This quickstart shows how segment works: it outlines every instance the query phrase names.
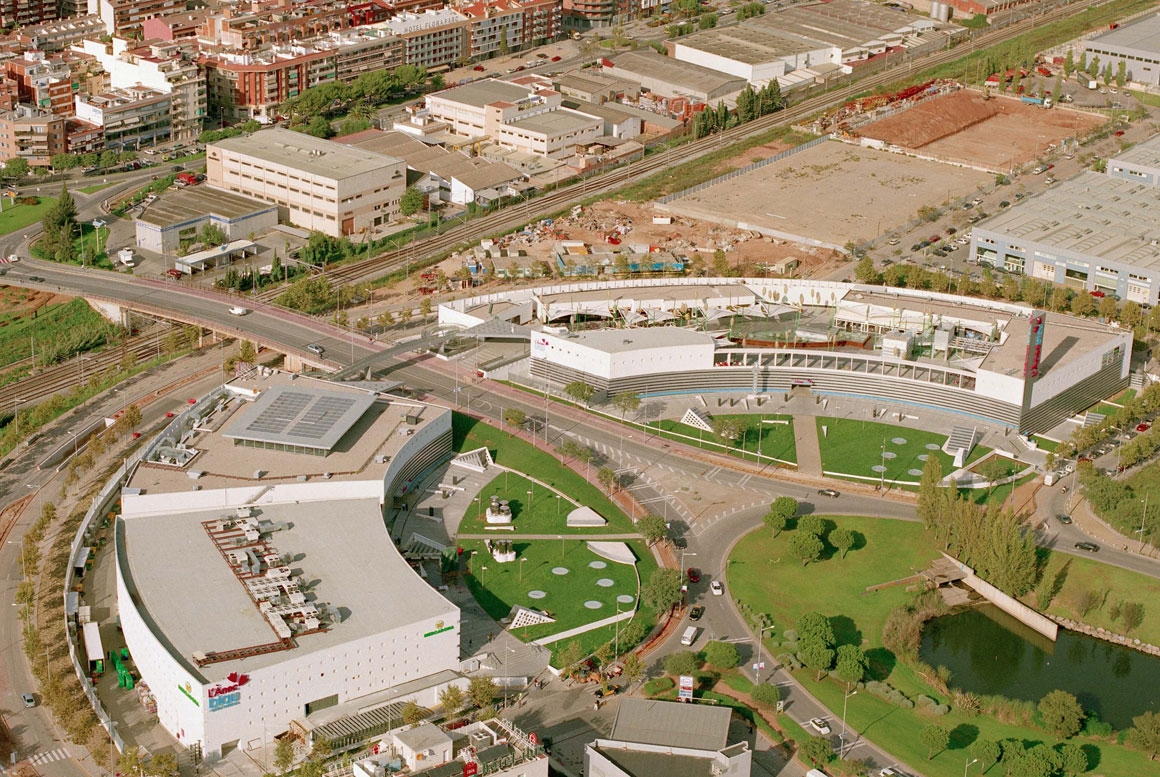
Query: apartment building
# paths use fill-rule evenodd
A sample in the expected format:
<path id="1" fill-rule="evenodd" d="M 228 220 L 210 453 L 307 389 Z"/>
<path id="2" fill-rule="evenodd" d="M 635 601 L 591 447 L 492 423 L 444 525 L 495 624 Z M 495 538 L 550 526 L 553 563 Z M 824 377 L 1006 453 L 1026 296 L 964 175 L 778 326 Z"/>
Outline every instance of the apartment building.
<path id="1" fill-rule="evenodd" d="M 202 8 L 195 11 L 184 11 L 146 19 L 142 25 L 142 33 L 145 40 L 155 40 L 174 41 L 199 38 L 203 33 L 203 26 L 210 15 L 209 9 Z"/>
<path id="2" fill-rule="evenodd" d="M 281 217 L 305 229 L 316 230 L 335 237 L 360 233 L 397 220 L 400 200 L 406 187 L 406 165 L 400 159 L 279 128 L 274 128 L 253 134 L 220 141 L 207 146 L 207 181 L 209 186 L 279 204 Z"/>
<path id="3" fill-rule="evenodd" d="M 6 160 L 16 157 L 25 158 L 30 166 L 49 166 L 52 155 L 66 152 L 65 120 L 49 111 L 22 104 L 12 110 L 0 112 L 0 157 Z"/>
<path id="4" fill-rule="evenodd" d="M 99 95 L 77 95 L 75 102 L 77 119 L 103 128 L 106 148 L 113 151 L 134 150 L 168 140 L 171 135 L 171 96 L 156 89 L 141 86 L 113 89 Z"/>
<path id="5" fill-rule="evenodd" d="M 247 50 L 257 50 L 270 45 L 288 44 L 386 20 L 392 14 L 388 8 L 376 2 L 345 3 L 340 0 L 310 0 L 299 3 L 280 2 L 239 6 L 223 5 L 205 17 L 201 32 L 203 37 L 226 47 Z"/>
<path id="6" fill-rule="evenodd" d="M 482 59 L 520 49 L 524 42 L 523 28 L 525 19 L 524 10 L 515 0 L 483 0 L 458 7 L 459 12 L 468 18 L 470 25 L 470 54 L 473 58 Z"/>
<path id="7" fill-rule="evenodd" d="M 435 10 L 427 10 L 420 13 L 405 12 L 374 27 L 391 33 L 404 41 L 404 63 L 429 68 L 453 65 L 468 57 L 470 52 L 470 20 L 464 15 L 449 8 Z"/>
<path id="8" fill-rule="evenodd" d="M 368 26 L 289 45 L 276 45 L 258 51 L 210 50 L 199 59 L 206 73 L 209 116 L 228 121 L 239 121 L 254 118 L 265 123 L 273 121 L 280 104 L 313 86 L 327 82 L 349 82 L 368 71 L 394 68 L 404 63 L 404 42 L 387 31 Z"/>
<path id="9" fill-rule="evenodd" d="M 68 63 L 58 56 L 47 56 L 44 52 L 26 51 L 23 57 L 9 59 L 4 62 L 7 76 L 17 83 L 20 101 L 63 117 L 71 116 L 73 112 L 73 97 L 79 90 L 79 84 L 74 83 L 71 70 Z"/>
<path id="10" fill-rule="evenodd" d="M 65 121 L 65 130 L 66 152 L 76 154 L 81 154 L 94 152 L 99 153 L 105 150 L 104 128 L 75 118 L 70 118 Z"/>
<path id="11" fill-rule="evenodd" d="M 523 10 L 524 16 L 523 28 L 524 44 L 536 46 L 558 39 L 563 33 L 562 23 L 563 15 L 563 5 L 562 0 L 517 0 Z"/>
<path id="12" fill-rule="evenodd" d="M 108 44 L 97 40 L 87 40 L 74 49 L 96 59 L 108 74 L 109 87 L 118 89 L 139 86 L 149 87 L 170 96 L 172 137 L 183 142 L 193 140 L 202 130 L 207 114 L 207 90 L 205 74 L 195 60 L 195 51 L 192 46 L 170 41 L 152 43 L 144 46 L 135 46 L 133 41 L 116 36 Z"/>
<path id="13" fill-rule="evenodd" d="M 186 0 L 87 0 L 87 14 L 99 16 L 104 24 L 106 33 L 124 35 L 141 29 L 145 20 L 157 16 L 163 16 L 173 13 L 186 10 Z"/>
<path id="14" fill-rule="evenodd" d="M 57 0 L 0 0 L 0 26 L 7 28 L 21 27 L 41 24 L 59 19 L 59 12 Z"/>
<path id="15" fill-rule="evenodd" d="M 0 111 L 13 111 L 19 102 L 18 84 L 12 79 L 6 76 L 0 77 Z"/>
<path id="16" fill-rule="evenodd" d="M 573 28 L 582 29 L 609 27 L 636 17 L 641 9 L 655 7 L 655 1 L 647 5 L 637 0 L 568 0 L 563 0 L 563 9 L 564 23 Z"/>
<path id="17" fill-rule="evenodd" d="M 15 37 L 25 48 L 47 52 L 61 51 L 87 38 L 96 37 L 105 34 L 104 22 L 96 15 L 83 15 L 72 18 L 67 18 L 24 27 L 15 31 Z"/>

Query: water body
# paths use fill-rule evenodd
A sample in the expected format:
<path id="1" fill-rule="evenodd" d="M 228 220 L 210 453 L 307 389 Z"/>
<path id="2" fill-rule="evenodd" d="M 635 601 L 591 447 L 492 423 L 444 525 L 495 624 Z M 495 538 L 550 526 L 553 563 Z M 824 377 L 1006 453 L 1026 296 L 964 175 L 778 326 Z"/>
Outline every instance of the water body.
<path id="1" fill-rule="evenodd" d="M 1120 730 L 1131 728 L 1133 717 L 1148 711 L 1160 711 L 1160 658 L 1061 629 L 1054 643 L 992 606 L 986 605 L 929 621 L 924 631 L 920 657 L 931 666 L 946 666 L 952 671 L 950 686 L 980 694 L 997 695 L 1037 702 L 1047 693 L 1059 688 L 1075 695 L 1085 709 Z"/>

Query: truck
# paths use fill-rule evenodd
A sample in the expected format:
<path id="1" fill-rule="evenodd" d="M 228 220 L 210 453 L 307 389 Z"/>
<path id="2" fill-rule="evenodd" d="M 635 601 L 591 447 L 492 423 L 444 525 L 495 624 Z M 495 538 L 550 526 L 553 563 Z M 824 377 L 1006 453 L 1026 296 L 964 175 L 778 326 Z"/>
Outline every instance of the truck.
<path id="1" fill-rule="evenodd" d="M 191 186 L 195 185 L 199 182 L 200 178 L 196 173 L 186 171 L 178 173 L 175 177 L 177 183 L 181 186 Z"/>
<path id="2" fill-rule="evenodd" d="M 1042 106 L 1044 103 L 1044 99 L 1040 97 L 1034 96 L 1024 95 L 1020 98 L 1022 102 L 1028 104 L 1038 105 Z"/>
<path id="3" fill-rule="evenodd" d="M 1090 90 L 1095 90 L 1097 87 L 1097 81 L 1094 79 L 1084 74 L 1077 74 L 1076 78 L 1080 85 Z"/>

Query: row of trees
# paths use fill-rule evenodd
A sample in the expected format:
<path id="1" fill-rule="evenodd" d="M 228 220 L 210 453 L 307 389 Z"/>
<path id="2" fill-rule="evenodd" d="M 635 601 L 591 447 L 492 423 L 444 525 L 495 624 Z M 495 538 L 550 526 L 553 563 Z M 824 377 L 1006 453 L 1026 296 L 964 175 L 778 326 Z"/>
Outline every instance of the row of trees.
<path id="1" fill-rule="evenodd" d="M 85 168 L 108 168 L 137 159 L 137 153 L 133 151 L 121 151 L 107 150 L 102 152 L 93 152 L 81 154 L 65 153 L 54 154 L 50 158 L 50 167 L 38 166 L 34 169 L 38 173 L 45 174 L 51 171 L 61 172 L 80 167 Z M 28 174 L 31 168 L 26 158 L 13 156 L 4 163 L 3 174 L 6 178 L 22 178 Z"/>
<path id="2" fill-rule="evenodd" d="M 56 203 L 45 213 L 42 224 L 43 234 L 38 246 L 44 257 L 63 263 L 76 263 L 78 255 L 75 239 L 80 236 L 75 203 L 66 186 L 62 185 L 60 195 Z"/>
<path id="3" fill-rule="evenodd" d="M 1014 511 L 993 505 L 980 506 L 961 497 L 955 487 L 941 487 L 942 469 L 938 457 L 931 456 L 926 461 L 921 479 L 916 513 L 947 552 L 974 568 L 979 576 L 1011 595 L 1019 597 L 1033 589 L 1040 573 L 1034 537 Z"/>
<path id="4" fill-rule="evenodd" d="M 736 112 L 730 113 L 724 102 L 720 102 L 716 108 L 706 108 L 694 116 L 692 130 L 694 138 L 701 138 L 747 122 L 782 109 L 785 104 L 777 80 L 773 79 L 767 85 L 756 91 L 748 84 L 738 95 Z"/>
<path id="5" fill-rule="evenodd" d="M 1108 84 L 1114 83 L 1119 87 L 1123 87 L 1128 79 L 1128 74 L 1125 60 L 1119 60 L 1114 69 L 1111 62 L 1104 63 L 1101 71 L 1101 61 L 1097 54 L 1088 60 L 1086 51 L 1081 53 L 1077 64 L 1074 58 L 1073 52 L 1069 50 L 1066 55 L 1063 68 L 1065 76 L 1075 72 L 1083 72 Z"/>
<path id="6" fill-rule="evenodd" d="M 392 70 L 377 70 L 364 72 L 351 82 L 328 82 L 311 87 L 280 105 L 279 113 L 289 118 L 292 123 L 321 118 L 329 123 L 328 119 L 348 110 L 353 114 L 367 119 L 374 107 L 386 104 L 420 87 L 429 80 L 425 68 L 414 65 L 402 65 Z M 430 80 L 432 87 L 438 88 L 442 82 L 441 77 L 436 76 Z"/>

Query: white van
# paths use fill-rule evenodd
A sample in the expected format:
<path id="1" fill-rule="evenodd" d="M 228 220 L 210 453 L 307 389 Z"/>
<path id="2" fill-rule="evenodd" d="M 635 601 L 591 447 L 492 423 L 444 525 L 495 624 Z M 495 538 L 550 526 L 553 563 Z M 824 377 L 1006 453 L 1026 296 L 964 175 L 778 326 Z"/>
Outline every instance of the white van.
<path id="1" fill-rule="evenodd" d="M 689 626 L 682 635 L 681 641 L 681 645 L 686 646 L 692 646 L 696 640 L 700 633 L 700 628 L 693 626 Z"/>
<path id="2" fill-rule="evenodd" d="M 828 777 L 825 773 L 819 770 L 815 769 L 811 769 L 807 772 L 806 777 Z"/>

